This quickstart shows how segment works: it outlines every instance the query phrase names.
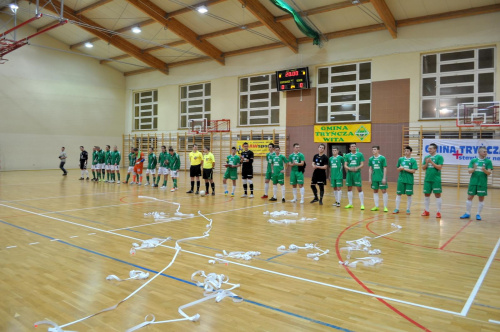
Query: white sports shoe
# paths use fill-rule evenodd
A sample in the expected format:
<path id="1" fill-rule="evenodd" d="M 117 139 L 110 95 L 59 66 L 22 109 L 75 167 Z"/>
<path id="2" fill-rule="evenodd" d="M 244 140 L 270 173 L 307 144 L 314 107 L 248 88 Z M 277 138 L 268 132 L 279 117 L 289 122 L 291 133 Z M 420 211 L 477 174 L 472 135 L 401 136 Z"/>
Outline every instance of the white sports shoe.
<path id="1" fill-rule="evenodd" d="M 120 184 L 122 182 L 118 181 L 117 180 L 116 184 Z"/>
<path id="2" fill-rule="evenodd" d="M 135 184 L 135 182 L 130 182 L 130 186 L 131 185 Z"/>
<path id="3" fill-rule="evenodd" d="M 166 186 L 163 186 L 159 189 L 166 189 Z"/>
<path id="4" fill-rule="evenodd" d="M 114 181 L 112 180 L 110 181 L 108 182 L 110 183 L 114 183 Z"/>
<path id="5" fill-rule="evenodd" d="M 252 195 L 247 196 L 250 198 L 254 198 L 254 195 L 250 194 Z"/>
<path id="6" fill-rule="evenodd" d="M 296 199 L 293 199 L 289 202 L 294 203 L 298 202 L 297 201 Z"/>
<path id="7" fill-rule="evenodd" d="M 147 182 L 143 185 L 145 186 L 149 186 L 150 184 L 151 183 Z"/>
<path id="8" fill-rule="evenodd" d="M 304 204 L 304 199 L 301 199 L 300 202 L 300 204 Z"/>
<path id="9" fill-rule="evenodd" d="M 243 194 L 241 197 L 241 198 L 245 198 L 248 197 L 247 194 Z"/>
<path id="10" fill-rule="evenodd" d="M 172 188 L 171 191 L 172 192 L 176 191 L 176 188 Z"/>

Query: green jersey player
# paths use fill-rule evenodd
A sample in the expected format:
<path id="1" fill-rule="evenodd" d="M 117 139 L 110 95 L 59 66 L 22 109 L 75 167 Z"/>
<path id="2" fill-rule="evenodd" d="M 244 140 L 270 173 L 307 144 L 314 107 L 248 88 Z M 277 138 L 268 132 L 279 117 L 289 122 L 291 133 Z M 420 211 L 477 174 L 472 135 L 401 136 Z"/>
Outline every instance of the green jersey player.
<path id="1" fill-rule="evenodd" d="M 180 168 L 181 164 L 181 161 L 179 156 L 170 145 L 169 150 L 169 154 L 167 162 L 169 166 L 170 171 L 169 172 L 172 178 L 173 182 L 173 186 L 171 190 L 171 192 L 178 190 L 177 177 L 178 179 L 178 172 Z"/>
<path id="2" fill-rule="evenodd" d="M 428 148 L 429 155 L 427 155 L 424 159 L 422 168 L 426 171 L 425 175 L 423 192 L 425 196 L 424 201 L 425 209 L 421 216 L 429 216 L 430 196 L 433 191 L 436 197 L 436 201 L 437 209 L 436 218 L 441 218 L 441 209 L 442 201 L 441 194 L 442 190 L 441 183 L 441 170 L 443 166 L 444 162 L 444 158 L 436 153 L 437 151 L 437 144 L 431 143 Z"/>
<path id="3" fill-rule="evenodd" d="M 382 191 L 383 195 L 384 212 L 388 212 L 387 203 L 388 205 L 387 182 L 387 163 L 386 158 L 379 153 L 381 147 L 377 146 L 373 146 L 372 149 L 373 156 L 369 158 L 369 182 L 374 192 L 374 201 L 375 207 L 370 210 L 373 211 L 379 211 L 379 197 L 378 193 L 379 189 Z"/>
<path id="4" fill-rule="evenodd" d="M 120 176 L 119 167 L 121 159 L 121 154 L 118 150 L 117 146 L 115 145 L 112 152 L 111 153 L 111 167 L 112 165 L 111 172 L 111 183 L 115 182 L 115 178 L 117 184 L 120 184 Z M 116 180 L 115 175 L 116 173 L 117 178 Z"/>
<path id="5" fill-rule="evenodd" d="M 301 198 L 300 203 L 303 204 L 304 202 L 304 198 L 305 190 L 303 186 L 304 184 L 304 176 L 303 171 L 304 171 L 303 167 L 305 163 L 305 156 L 300 152 L 300 145 L 296 142 L 293 146 L 293 152 L 288 159 L 291 166 L 290 179 L 290 183 L 293 187 L 293 193 L 294 199 L 290 202 L 295 203 L 297 200 L 297 184 L 300 189 Z"/>
<path id="6" fill-rule="evenodd" d="M 148 159 L 148 165 L 146 171 L 146 181 L 147 179 L 145 186 L 147 186 L 150 184 L 149 179 L 150 179 L 149 174 L 152 174 L 153 180 L 151 186 L 155 186 L 156 179 L 155 176 L 156 172 L 157 158 L 152 147 L 149 148 Z"/>
<path id="7" fill-rule="evenodd" d="M 414 174 L 418 169 L 418 162 L 413 158 L 411 158 L 412 150 L 411 146 L 406 146 L 404 152 L 404 157 L 399 158 L 397 164 L 397 168 L 399 172 L 399 176 L 397 182 L 397 186 L 396 207 L 392 214 L 398 214 L 401 200 L 401 195 L 403 194 L 407 195 L 407 208 L 406 213 L 410 215 L 410 211 L 412 200 L 414 180 Z"/>
<path id="8" fill-rule="evenodd" d="M 334 195 L 336 200 L 334 206 L 340 207 L 341 198 L 342 194 L 343 180 L 343 170 L 344 160 L 343 156 L 339 155 L 339 151 L 338 147 L 334 146 L 332 148 L 332 155 L 329 159 L 329 163 L 331 184 L 334 190 Z"/>
<path id="9" fill-rule="evenodd" d="M 357 148 L 356 143 L 350 143 L 350 153 L 344 155 L 344 166 L 347 172 L 346 177 L 346 184 L 348 191 L 348 196 L 349 204 L 344 208 L 348 209 L 353 207 L 352 200 L 353 198 L 352 187 L 356 186 L 358 191 L 360 203 L 361 203 L 361 210 L 364 210 L 364 194 L 362 190 L 362 186 L 361 173 L 360 169 L 364 166 L 364 158 L 363 153 L 357 152 Z"/>
<path id="10" fill-rule="evenodd" d="M 284 174 L 285 174 L 288 161 L 286 157 L 280 154 L 280 147 L 275 145 L 274 150 L 275 154 L 272 158 L 273 171 L 272 175 L 273 187 L 273 196 L 269 201 L 277 201 L 277 186 L 278 182 L 281 186 L 282 192 L 282 203 L 286 202 L 285 201 L 285 187 Z"/>
<path id="11" fill-rule="evenodd" d="M 227 183 L 227 179 L 231 179 L 233 184 L 232 188 L 231 197 L 234 197 L 234 193 L 236 188 L 236 181 L 238 178 L 238 167 L 241 167 L 240 162 L 241 162 L 240 158 L 236 153 L 236 147 L 232 147 L 231 154 L 227 157 L 225 166 L 227 168 L 223 177 L 224 195 L 228 195 Z"/>
<path id="12" fill-rule="evenodd" d="M 269 183 L 272 177 L 272 159 L 275 154 L 274 151 L 274 147 L 275 147 L 273 143 L 269 143 L 268 148 L 269 151 L 266 155 L 267 167 L 265 176 L 265 180 L 264 195 L 260 198 L 264 199 L 268 198 Z"/>
<path id="13" fill-rule="evenodd" d="M 161 148 L 161 151 L 158 157 L 158 164 L 159 166 L 158 171 L 158 175 L 155 187 L 158 187 L 158 184 L 162 175 L 164 176 L 164 180 L 163 185 L 160 189 L 166 189 L 167 187 L 167 182 L 169 173 L 168 158 L 169 154 L 166 150 L 166 146 L 164 144 Z"/>
<path id="14" fill-rule="evenodd" d="M 93 176 L 92 181 L 97 181 L 96 173 L 97 169 L 98 161 L 98 154 L 97 147 L 95 146 L 93 147 L 92 158 L 92 165 L 91 167 Z"/>
<path id="15" fill-rule="evenodd" d="M 129 156 L 128 154 L 129 166 L 127 171 L 127 175 L 126 179 L 125 184 L 128 184 L 129 179 L 131 174 L 133 174 L 136 161 L 136 156 L 133 146 L 132 148 L 131 146 Z"/>
<path id="16" fill-rule="evenodd" d="M 459 218 L 462 219 L 469 219 L 471 214 L 472 202 L 475 195 L 477 195 L 479 202 L 476 216 L 476 220 L 482 220 L 480 214 L 484 206 L 484 197 L 487 196 L 487 186 L 488 176 L 492 174 L 493 166 L 492 161 L 486 158 L 487 154 L 487 148 L 482 146 L 478 150 L 479 157 L 471 160 L 468 167 L 468 171 L 471 176 L 468 189 L 468 196 L 466 204 L 466 213 Z"/>
<path id="17" fill-rule="evenodd" d="M 105 169 L 105 152 L 99 147 L 97 147 L 98 151 L 98 156 L 97 154 L 98 160 L 98 181 L 102 182 L 104 181 Z M 103 176 L 102 177 L 102 178 L 99 177 Z"/>
<path id="18" fill-rule="evenodd" d="M 104 176 L 104 171 L 106 171 L 106 181 L 104 182 L 110 182 L 111 163 L 111 152 L 110 145 L 106 145 L 105 150 L 105 167 L 103 173 Z"/>

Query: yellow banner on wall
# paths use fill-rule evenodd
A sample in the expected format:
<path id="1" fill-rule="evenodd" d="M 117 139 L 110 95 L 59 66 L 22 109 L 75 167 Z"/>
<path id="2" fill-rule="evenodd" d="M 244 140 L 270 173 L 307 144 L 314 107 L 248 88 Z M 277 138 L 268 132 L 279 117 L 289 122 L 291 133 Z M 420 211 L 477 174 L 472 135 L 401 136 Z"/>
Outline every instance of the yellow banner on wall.
<path id="1" fill-rule="evenodd" d="M 314 125 L 314 142 L 330 143 L 339 142 L 351 143 L 366 142 L 371 142 L 371 123 L 361 123 L 363 124 L 358 124 Z"/>
<path id="2" fill-rule="evenodd" d="M 268 147 L 268 145 L 274 142 L 271 140 L 239 140 L 237 141 L 237 145 L 236 147 L 239 155 L 243 150 L 243 145 L 245 142 L 249 144 L 249 149 L 253 152 L 255 157 L 260 156 L 267 156 L 265 155 L 269 152 Z"/>

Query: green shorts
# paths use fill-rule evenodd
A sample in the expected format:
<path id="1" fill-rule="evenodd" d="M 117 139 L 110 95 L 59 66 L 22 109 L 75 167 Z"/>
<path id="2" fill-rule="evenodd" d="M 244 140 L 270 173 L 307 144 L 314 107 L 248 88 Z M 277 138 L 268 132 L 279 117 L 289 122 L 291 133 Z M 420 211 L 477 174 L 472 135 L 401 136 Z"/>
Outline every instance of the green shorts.
<path id="1" fill-rule="evenodd" d="M 284 185 L 284 173 L 276 173 L 278 174 L 273 173 L 272 178 L 273 185 L 278 185 L 276 184 Z"/>
<path id="2" fill-rule="evenodd" d="M 468 195 L 473 196 L 475 195 L 480 196 L 487 196 L 487 186 L 471 185 L 469 185 L 468 188 Z"/>
<path id="3" fill-rule="evenodd" d="M 346 175 L 346 186 L 349 187 L 355 186 L 357 187 L 362 187 L 361 172 L 352 172 L 348 171 Z"/>
<path id="4" fill-rule="evenodd" d="M 343 179 L 331 179 L 331 187 L 343 187 Z"/>
<path id="5" fill-rule="evenodd" d="M 433 193 L 438 194 L 442 193 L 442 191 L 441 182 L 434 182 L 424 181 L 424 186 L 423 193 L 425 194 L 429 194 Z"/>
<path id="6" fill-rule="evenodd" d="M 397 195 L 406 195 L 410 196 L 413 195 L 413 184 L 410 184 L 399 182 L 397 184 Z"/>
<path id="7" fill-rule="evenodd" d="M 223 178 L 226 179 L 237 180 L 238 178 L 237 168 L 227 168 Z"/>
<path id="8" fill-rule="evenodd" d="M 302 172 L 296 171 L 291 171 L 290 176 L 290 184 L 293 185 L 298 185 L 296 184 L 303 185 L 304 183 L 304 175 Z"/>
<path id="9" fill-rule="evenodd" d="M 384 190 L 388 188 L 388 184 L 382 184 L 382 181 L 372 181 L 371 188 L 375 190 L 380 189 Z"/>
<path id="10" fill-rule="evenodd" d="M 266 172 L 265 176 L 265 180 L 271 180 L 272 178 L 272 170 L 269 170 L 269 168 Z"/>

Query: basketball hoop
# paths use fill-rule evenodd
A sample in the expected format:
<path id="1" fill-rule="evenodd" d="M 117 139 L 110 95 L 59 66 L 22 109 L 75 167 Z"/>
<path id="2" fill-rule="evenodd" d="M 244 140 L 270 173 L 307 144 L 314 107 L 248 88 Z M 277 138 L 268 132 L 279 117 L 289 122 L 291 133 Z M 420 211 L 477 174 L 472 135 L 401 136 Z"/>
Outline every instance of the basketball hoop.
<path id="1" fill-rule="evenodd" d="M 481 127 L 483 123 L 483 121 L 481 120 L 475 120 L 473 121 L 472 122 L 473 126 L 477 128 L 477 127 Z"/>

